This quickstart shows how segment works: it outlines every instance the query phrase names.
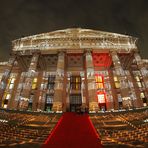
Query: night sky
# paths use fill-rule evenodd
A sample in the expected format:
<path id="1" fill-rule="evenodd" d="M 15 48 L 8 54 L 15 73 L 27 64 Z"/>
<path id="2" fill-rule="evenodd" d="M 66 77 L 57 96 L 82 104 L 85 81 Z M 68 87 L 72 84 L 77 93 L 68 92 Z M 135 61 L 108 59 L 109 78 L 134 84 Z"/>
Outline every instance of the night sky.
<path id="1" fill-rule="evenodd" d="M 25 36 L 62 29 L 77 27 L 93 29 L 104 31 L 119 33 L 124 34 L 131 35 L 139 38 L 138 46 L 141 54 L 143 58 L 148 58 L 148 0 L 0 0 L 0 61 L 7 60 L 11 50 L 11 41 L 18 38 Z"/>

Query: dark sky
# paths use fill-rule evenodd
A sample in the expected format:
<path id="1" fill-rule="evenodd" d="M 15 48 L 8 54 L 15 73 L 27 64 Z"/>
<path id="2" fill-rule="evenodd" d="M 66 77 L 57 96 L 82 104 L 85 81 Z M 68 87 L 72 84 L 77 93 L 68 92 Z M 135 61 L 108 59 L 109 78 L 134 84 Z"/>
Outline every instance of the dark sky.
<path id="1" fill-rule="evenodd" d="M 148 0 L 0 0 L 0 61 L 9 59 L 7 58 L 11 50 L 11 41 L 15 39 L 19 38 L 23 36 L 33 35 L 39 33 L 48 32 L 53 31 L 59 29 L 64 29 L 73 27 L 77 27 L 93 29 L 99 30 L 126 34 L 134 36 L 139 38 L 138 46 L 140 50 L 141 54 L 143 58 L 148 58 Z"/>

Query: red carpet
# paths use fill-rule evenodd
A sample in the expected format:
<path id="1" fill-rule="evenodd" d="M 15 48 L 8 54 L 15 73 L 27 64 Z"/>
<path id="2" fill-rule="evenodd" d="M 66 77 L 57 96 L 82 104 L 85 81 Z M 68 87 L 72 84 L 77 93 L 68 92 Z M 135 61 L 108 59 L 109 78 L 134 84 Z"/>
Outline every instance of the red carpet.
<path id="1" fill-rule="evenodd" d="M 100 141 L 98 138 L 98 136 L 87 114 L 81 115 L 79 115 L 75 113 L 65 113 L 61 118 L 55 128 L 49 136 L 45 143 L 44 142 L 43 148 L 48 148 L 46 147 L 53 148 L 102 148 Z"/>

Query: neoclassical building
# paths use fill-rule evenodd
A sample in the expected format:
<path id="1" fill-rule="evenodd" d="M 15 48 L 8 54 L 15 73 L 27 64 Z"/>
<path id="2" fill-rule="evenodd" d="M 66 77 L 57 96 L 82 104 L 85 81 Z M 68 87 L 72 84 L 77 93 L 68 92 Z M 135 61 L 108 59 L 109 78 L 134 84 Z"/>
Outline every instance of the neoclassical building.
<path id="1" fill-rule="evenodd" d="M 25 37 L 12 41 L 12 51 L 11 56 L 7 62 L 0 62 L 0 104 L 1 108 L 5 108 L 17 110 L 46 111 L 76 111 L 79 106 L 88 107 L 90 111 L 107 110 L 133 108 L 137 108 L 147 106 L 148 90 L 148 60 L 141 59 L 136 44 L 137 38 L 130 36 L 88 29 L 73 28 L 61 30 Z"/>

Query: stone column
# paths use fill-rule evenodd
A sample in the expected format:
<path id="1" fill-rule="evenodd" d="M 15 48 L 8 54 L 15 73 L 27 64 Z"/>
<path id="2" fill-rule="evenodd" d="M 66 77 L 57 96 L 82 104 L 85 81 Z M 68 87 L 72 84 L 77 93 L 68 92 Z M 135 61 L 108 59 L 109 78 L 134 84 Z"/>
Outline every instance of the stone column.
<path id="1" fill-rule="evenodd" d="M 32 110 L 35 111 L 39 108 L 37 107 L 40 106 L 39 103 L 40 96 L 41 92 L 40 91 L 40 87 L 42 82 L 43 72 L 39 72 L 38 74 L 37 85 L 37 89 L 35 90 L 34 99 L 32 105 Z"/>
<path id="2" fill-rule="evenodd" d="M 13 108 L 11 109 L 18 109 L 19 107 L 19 102 L 21 94 L 22 88 L 23 90 L 23 85 L 25 76 L 25 72 L 20 72 L 20 76 L 18 81 L 17 79 L 18 83 L 18 85 L 16 91 L 15 97 L 13 98 L 15 98 L 13 102 Z"/>
<path id="3" fill-rule="evenodd" d="M 7 68 L 5 70 L 1 80 L 0 87 L 0 108 L 2 105 L 2 101 L 5 90 L 7 86 L 8 80 L 12 71 L 16 58 L 17 57 L 11 57 L 8 62 Z"/>
<path id="4" fill-rule="evenodd" d="M 85 81 L 84 77 L 81 77 L 82 81 L 81 79 L 81 91 L 82 101 L 82 105 L 85 106 L 86 106 L 86 94 L 85 85 Z"/>
<path id="5" fill-rule="evenodd" d="M 142 101 L 140 97 L 140 91 L 135 79 L 133 74 L 131 70 L 129 71 L 129 75 L 127 76 L 130 84 L 129 85 L 131 89 L 131 94 L 133 103 L 133 107 L 142 107 L 143 106 Z"/>
<path id="6" fill-rule="evenodd" d="M 41 74 L 39 75 L 41 75 L 39 82 L 40 80 L 41 84 L 44 84 L 42 89 L 40 84 L 40 86 L 38 92 L 39 96 L 38 101 L 38 106 L 37 110 L 42 110 L 43 112 L 45 108 L 45 104 L 47 89 L 47 80 L 45 80 L 46 72 L 44 71 L 39 73 Z"/>
<path id="7" fill-rule="evenodd" d="M 26 110 L 28 107 L 28 103 L 27 98 L 29 101 L 30 96 L 33 78 L 37 75 L 36 70 L 38 60 L 39 56 L 39 55 L 38 53 L 34 53 L 32 57 L 30 65 L 27 73 L 26 74 L 24 83 L 22 92 L 21 93 L 21 97 L 26 99 L 27 100 L 23 102 L 22 105 L 19 106 L 20 109 Z"/>
<path id="8" fill-rule="evenodd" d="M 94 69 L 92 55 L 90 51 L 87 51 L 86 54 L 86 69 L 87 77 L 88 89 L 88 93 L 89 107 L 89 111 L 98 111 L 99 108 L 98 105 L 96 90 L 96 85 L 94 73 Z"/>
<path id="9" fill-rule="evenodd" d="M 134 56 L 137 63 L 137 65 L 141 73 L 142 77 L 145 87 L 145 93 L 147 99 L 148 97 L 148 71 L 144 65 L 144 64 L 139 54 L 140 53 L 135 53 Z"/>
<path id="10" fill-rule="evenodd" d="M 8 106 L 9 109 L 15 109 L 13 110 L 17 109 L 16 106 L 15 95 L 16 97 L 18 85 L 19 84 L 19 80 L 21 75 L 21 71 L 19 71 L 21 70 L 17 71 L 17 74 L 16 79 L 14 83 L 14 87 L 12 91 L 10 100 L 9 100 L 8 104 L 9 108 Z"/>
<path id="11" fill-rule="evenodd" d="M 64 108 L 62 108 L 65 113 L 67 109 L 67 88 L 68 90 L 67 85 L 68 82 L 67 77 L 67 72 L 65 72 L 64 75 L 64 79 L 63 83 L 65 87 L 63 89 L 63 102 L 62 100 L 63 104 L 62 107 Z"/>
<path id="12" fill-rule="evenodd" d="M 70 92 L 70 79 L 71 73 L 67 73 L 67 78 L 66 91 L 66 110 L 69 111 L 70 111 L 70 96 L 69 98 L 70 94 L 69 96 Z"/>
<path id="13" fill-rule="evenodd" d="M 55 82 L 54 93 L 53 105 L 52 110 L 56 112 L 57 111 L 62 111 L 63 109 L 62 110 L 63 106 L 63 93 L 64 87 L 67 87 L 63 85 L 64 83 L 64 76 L 65 60 L 65 53 L 63 52 L 59 52 L 58 57 L 57 69 L 56 74 Z"/>
<path id="14" fill-rule="evenodd" d="M 129 108 L 130 104 L 130 100 L 128 99 L 126 99 L 130 96 L 129 94 L 129 90 L 128 81 L 124 71 L 122 67 L 118 56 L 116 51 L 112 51 L 111 53 L 112 59 L 114 65 L 115 73 L 119 80 L 120 84 L 120 88 L 122 100 L 123 108 Z"/>
<path id="15" fill-rule="evenodd" d="M 113 72 L 114 71 L 110 70 L 107 72 L 109 73 L 109 77 L 111 88 L 111 90 L 113 98 L 113 107 L 116 111 L 119 107 L 119 105 L 117 96 L 117 92 L 115 88 L 114 77 Z"/>

